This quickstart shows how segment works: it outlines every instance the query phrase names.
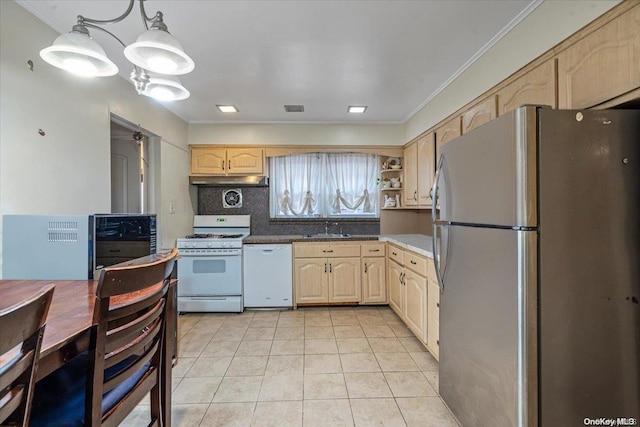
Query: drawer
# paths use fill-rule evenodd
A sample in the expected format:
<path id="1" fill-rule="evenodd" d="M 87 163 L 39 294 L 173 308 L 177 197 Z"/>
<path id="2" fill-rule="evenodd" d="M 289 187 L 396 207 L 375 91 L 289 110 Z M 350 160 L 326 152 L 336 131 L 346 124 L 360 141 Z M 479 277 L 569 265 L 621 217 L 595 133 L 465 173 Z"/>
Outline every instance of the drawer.
<path id="1" fill-rule="evenodd" d="M 346 244 L 329 244 L 323 243 L 321 244 L 309 244 L 295 245 L 294 253 L 295 258 L 314 258 L 337 257 L 360 257 L 360 245 Z"/>
<path id="2" fill-rule="evenodd" d="M 381 256 L 379 257 L 385 256 L 385 251 L 386 243 L 376 243 L 374 244 L 361 244 L 361 252 L 362 256 L 367 256 L 372 257 Z"/>
<path id="3" fill-rule="evenodd" d="M 416 255 L 415 253 L 404 251 L 404 266 L 410 269 L 424 277 L 427 277 L 427 259 Z"/>
<path id="4" fill-rule="evenodd" d="M 392 259 L 398 263 L 398 264 L 403 265 L 403 253 L 404 251 L 396 246 L 392 245 L 389 245 L 388 250 L 388 255 L 390 259 Z"/>

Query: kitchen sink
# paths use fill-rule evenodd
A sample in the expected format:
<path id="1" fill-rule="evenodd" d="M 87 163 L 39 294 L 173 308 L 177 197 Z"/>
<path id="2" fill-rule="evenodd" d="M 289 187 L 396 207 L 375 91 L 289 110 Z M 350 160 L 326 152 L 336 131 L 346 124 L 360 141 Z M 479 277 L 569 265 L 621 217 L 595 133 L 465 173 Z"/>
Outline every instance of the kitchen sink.
<path id="1" fill-rule="evenodd" d="M 341 238 L 349 238 L 353 236 L 351 234 L 329 233 L 321 233 L 319 234 L 306 234 L 302 236 L 305 238 L 316 239 Z"/>

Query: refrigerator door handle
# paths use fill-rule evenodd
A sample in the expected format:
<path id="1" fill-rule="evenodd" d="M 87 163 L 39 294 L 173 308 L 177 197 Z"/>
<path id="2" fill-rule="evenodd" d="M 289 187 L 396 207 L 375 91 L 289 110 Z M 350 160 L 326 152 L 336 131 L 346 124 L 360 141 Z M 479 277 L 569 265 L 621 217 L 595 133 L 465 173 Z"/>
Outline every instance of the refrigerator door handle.
<path id="1" fill-rule="evenodd" d="M 433 223 L 434 230 L 432 242 L 434 261 L 434 265 L 436 276 L 437 282 L 440 289 L 440 294 L 444 293 L 444 284 L 440 268 L 440 248 L 438 235 L 437 233 L 438 227 L 442 227 L 442 225 L 437 224 Z"/>
<path id="2" fill-rule="evenodd" d="M 434 224 L 439 221 L 438 212 L 439 192 L 438 194 L 439 188 L 439 182 L 443 167 L 444 160 L 444 156 L 441 156 L 437 167 L 433 185 L 431 190 L 432 206 L 432 221 Z M 434 232 L 435 230 L 435 224 L 434 226 Z"/>

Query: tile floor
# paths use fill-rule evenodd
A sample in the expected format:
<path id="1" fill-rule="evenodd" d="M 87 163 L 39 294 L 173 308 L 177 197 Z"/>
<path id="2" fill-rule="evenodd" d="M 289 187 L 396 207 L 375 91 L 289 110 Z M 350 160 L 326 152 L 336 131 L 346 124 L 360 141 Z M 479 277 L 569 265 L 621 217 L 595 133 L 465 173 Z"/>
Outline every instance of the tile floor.
<path id="1" fill-rule="evenodd" d="M 295 311 L 246 311 L 241 314 L 186 314 L 179 317 L 179 361 L 173 372 L 172 426 L 188 426 L 412 426 L 429 427 L 458 425 L 438 394 L 438 364 L 390 308 L 386 307 L 327 308 L 308 308 Z M 122 424 L 128 426 L 144 425 L 148 417 L 148 401 L 144 400 Z"/>

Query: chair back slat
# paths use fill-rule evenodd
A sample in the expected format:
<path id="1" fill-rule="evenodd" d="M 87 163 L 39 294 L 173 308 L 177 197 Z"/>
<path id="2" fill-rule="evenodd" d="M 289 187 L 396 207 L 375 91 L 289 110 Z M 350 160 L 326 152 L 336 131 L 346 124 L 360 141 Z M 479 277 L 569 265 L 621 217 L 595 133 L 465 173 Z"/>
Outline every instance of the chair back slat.
<path id="1" fill-rule="evenodd" d="M 125 325 L 120 326 L 115 329 L 108 331 L 105 344 L 105 355 L 119 349 L 139 337 L 146 334 L 146 328 L 152 324 L 163 312 L 165 304 L 164 300 L 160 300 L 154 306 L 149 308 L 141 313 L 140 317 L 136 318 Z M 168 289 L 165 286 L 164 291 Z"/>
<path id="2" fill-rule="evenodd" d="M 19 303 L 0 311 L 0 355 L 4 361 L 0 366 L 0 424 L 28 425 L 37 365 L 46 319 L 51 302 L 55 286 L 47 285 L 34 295 Z"/>
<path id="3" fill-rule="evenodd" d="M 104 392 L 108 392 L 129 378 L 133 374 L 143 367 L 153 357 L 155 352 L 159 349 L 159 342 L 155 342 L 153 346 L 143 354 L 141 356 L 136 362 L 128 366 L 124 369 L 115 374 L 108 380 L 104 384 Z M 157 367 L 151 367 L 149 372 L 153 372 Z"/>
<path id="4" fill-rule="evenodd" d="M 162 327 L 162 322 L 158 321 L 146 331 L 147 333 L 138 340 L 125 348 L 120 348 L 116 351 L 106 354 L 104 367 L 106 369 L 111 367 L 134 355 L 139 355 L 138 357 L 142 356 L 146 349 L 161 339 Z"/>

